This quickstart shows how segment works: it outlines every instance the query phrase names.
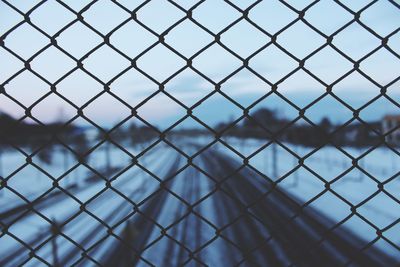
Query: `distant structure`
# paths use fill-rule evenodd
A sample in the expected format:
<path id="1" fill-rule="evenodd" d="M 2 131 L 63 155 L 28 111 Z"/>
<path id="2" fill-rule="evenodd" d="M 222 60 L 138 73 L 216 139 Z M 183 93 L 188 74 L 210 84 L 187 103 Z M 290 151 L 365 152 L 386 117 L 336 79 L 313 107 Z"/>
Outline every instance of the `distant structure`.
<path id="1" fill-rule="evenodd" d="M 390 131 L 394 128 L 396 127 L 400 127 L 400 115 L 388 115 L 383 118 L 382 123 L 382 127 L 383 133 L 386 133 Z M 400 146 L 400 128 L 398 128 L 386 136 L 386 141 L 390 144 L 397 145 L 395 146 Z"/>

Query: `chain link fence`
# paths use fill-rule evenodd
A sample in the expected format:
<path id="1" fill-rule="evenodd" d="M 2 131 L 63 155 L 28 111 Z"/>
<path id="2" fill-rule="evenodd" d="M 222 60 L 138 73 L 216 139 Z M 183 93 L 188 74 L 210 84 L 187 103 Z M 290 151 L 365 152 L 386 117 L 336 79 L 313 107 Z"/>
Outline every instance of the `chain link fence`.
<path id="1" fill-rule="evenodd" d="M 273 17 L 266 25 L 254 16 L 256 10 L 268 1 L 81 1 L 35 1 L 23 2 L 1 0 L 1 9 L 6 19 L 0 37 L 2 73 L 0 84 L 0 109 L 20 111 L 18 119 L 0 113 L 0 202 L 0 266 L 92 266 L 179 266 L 183 265 L 198 266 L 396 266 L 400 261 L 400 195 L 399 170 L 400 116 L 387 116 L 379 123 L 371 123 L 361 114 L 372 107 L 372 114 L 377 112 L 376 102 L 383 101 L 394 113 L 399 111 L 399 71 L 392 67 L 400 63 L 399 44 L 400 19 L 383 31 L 363 21 L 363 15 L 380 6 L 398 20 L 400 3 L 389 0 L 361 1 L 356 6 L 345 1 L 275 1 L 275 5 L 259 11 L 262 18 Z M 190 103 L 173 93 L 174 79 L 188 70 L 213 88 Z M 224 87 L 244 70 L 262 83 L 262 93 L 246 104 Z M 343 32 L 355 25 L 375 40 L 375 44 L 359 57 L 334 42 Z M 114 83 L 132 71 L 144 76 L 155 89 L 146 91 L 135 103 L 114 88 Z M 297 85 L 303 83 L 296 75 L 301 72 L 324 90 L 305 105 L 300 105 L 283 89 L 286 81 L 293 79 Z M 343 91 L 336 90 L 341 83 L 354 75 L 376 89 L 374 95 L 356 108 Z M 197 113 L 198 108 L 209 108 L 209 100 L 221 96 L 239 115 L 215 126 Z M 169 102 L 183 110 L 178 117 L 162 129 L 141 111 L 146 106 L 156 110 Z M 313 68 L 309 63 L 327 49 L 339 57 L 350 67 L 336 75 L 326 76 L 322 65 Z M 344 109 L 351 116 L 337 124 L 317 122 L 308 115 L 315 106 L 318 113 L 324 113 L 321 103 L 328 98 L 336 102 L 333 114 Z M 318 23 L 325 14 L 315 21 L 308 15 L 320 5 L 334 8 L 346 18 L 341 25 L 324 31 Z M 209 58 L 202 66 L 198 61 L 215 46 L 220 50 L 214 55 L 227 54 L 236 61 L 227 72 L 216 77 L 210 69 L 220 58 Z M 307 40 L 313 45 L 298 55 L 303 43 L 285 42 L 285 34 L 296 29 L 298 22 L 319 39 Z M 275 78 L 252 63 L 262 54 L 275 49 L 261 59 L 284 67 L 284 71 Z M 85 94 L 85 82 L 69 96 L 62 84 L 72 79 L 79 85 L 83 76 L 101 89 L 90 95 Z M 288 120 L 259 107 L 269 99 L 291 109 L 294 115 Z M 122 33 L 126 37 L 136 31 L 144 34 L 139 39 L 132 38 L 126 47 L 120 47 L 114 38 L 124 27 L 134 21 L 135 30 Z M 174 44 L 168 38 L 174 31 L 189 21 L 193 34 Z M 55 115 L 54 102 L 66 104 L 73 111 L 69 117 L 59 113 L 60 121 L 50 123 L 45 119 Z M 117 105 L 125 107 L 116 124 L 106 125 L 97 118 L 110 114 Z M 243 22 L 248 27 L 239 31 L 240 47 L 250 47 L 245 52 L 236 48 L 232 39 L 224 39 Z M 371 63 L 384 71 L 374 75 L 363 65 L 379 53 L 385 53 L 385 60 Z M 245 31 L 256 31 L 262 41 L 258 47 L 245 37 Z M 203 44 L 195 41 L 185 46 L 185 40 L 201 34 L 209 40 Z M 144 18 L 157 6 L 166 13 L 150 20 Z M 222 105 L 208 116 L 215 117 L 226 107 Z M 82 35 L 66 32 L 79 25 Z M 330 64 L 339 64 L 329 53 L 325 59 Z M 197 127 L 180 128 L 188 119 Z M 160 72 L 157 65 L 167 65 L 168 74 Z M 170 54 L 180 65 L 166 63 Z M 14 36 L 24 29 L 28 33 L 19 39 Z M 54 65 L 40 57 L 56 58 Z M 218 16 L 227 18 L 228 23 L 219 23 Z M 98 42 L 90 43 L 86 36 L 93 36 Z M 210 14 L 217 2 L 216 18 Z M 112 72 L 101 69 L 110 63 Z M 121 58 L 124 63 L 113 62 L 113 57 Z M 141 84 L 133 84 L 134 90 L 140 90 Z M 150 53 L 158 60 L 151 64 Z M 67 48 L 66 43 L 75 45 L 74 49 Z M 161 96 L 163 101 L 151 102 Z M 23 75 L 26 83 L 18 82 Z M 44 13 L 50 20 L 41 19 Z"/>

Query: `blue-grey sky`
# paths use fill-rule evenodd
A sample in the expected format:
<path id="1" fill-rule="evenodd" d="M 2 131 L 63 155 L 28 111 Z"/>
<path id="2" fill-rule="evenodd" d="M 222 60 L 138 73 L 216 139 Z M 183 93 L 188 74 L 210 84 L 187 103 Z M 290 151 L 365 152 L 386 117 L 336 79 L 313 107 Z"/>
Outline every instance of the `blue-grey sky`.
<path id="1" fill-rule="evenodd" d="M 221 35 L 221 42 L 244 59 L 270 41 L 269 37 L 245 20 L 241 21 Z M 217 83 L 242 65 L 241 61 L 216 43 L 193 60 L 193 66 Z M 111 44 L 132 59 L 159 40 L 156 36 L 131 19 L 110 36 Z M 186 57 L 190 57 L 203 47 L 213 42 L 214 38 L 187 18 L 165 36 L 165 42 Z M 248 70 L 244 69 L 222 84 L 221 90 L 245 107 L 270 91 L 270 86 Z M 355 21 L 334 37 L 333 44 L 354 60 L 358 60 L 380 45 L 381 41 Z M 273 84 L 299 65 L 273 44 L 250 59 L 249 66 Z M 277 43 L 301 60 L 327 41 L 300 20 L 278 36 Z M 188 68 L 167 83 L 165 90 L 189 107 L 213 90 L 215 86 Z M 305 12 L 305 20 L 328 36 L 353 19 L 352 15 L 332 0 L 322 0 Z M 249 19 L 270 34 L 274 34 L 297 18 L 297 14 L 277 0 L 259 2 L 248 14 Z M 187 63 L 161 44 L 157 44 L 153 49 L 138 59 L 137 66 L 161 83 Z M 301 108 L 305 106 L 324 92 L 326 88 L 303 70 L 300 70 L 278 85 L 278 91 Z M 158 85 L 133 68 L 111 83 L 111 90 L 133 107 L 158 89 Z M 331 48 L 327 47 L 306 61 L 305 67 L 328 85 L 353 68 L 353 64 Z M 378 35 L 385 37 L 400 27 L 400 10 L 387 0 L 379 0 L 361 14 L 360 20 Z M 84 68 L 106 83 L 121 71 L 130 66 L 129 61 L 105 44 L 83 61 Z M 162 33 L 186 14 L 167 1 L 152 0 L 137 12 L 137 19 L 157 33 Z M 216 34 L 242 15 L 222 0 L 207 0 L 193 11 L 193 18 Z M 357 72 L 353 73 L 333 87 L 332 91 L 356 109 L 380 93 L 380 89 Z M 103 89 L 102 85 L 81 70 L 77 70 L 57 84 L 57 90 L 79 107 Z M 384 87 L 400 76 L 400 59 L 382 48 L 360 64 L 360 69 Z M 26 60 L 49 43 L 49 39 L 25 22 L 5 37 L 5 46 Z M 76 22 L 57 37 L 57 43 L 77 59 L 102 42 L 102 38 L 80 22 Z M 131 15 L 110 1 L 100 0 L 83 14 L 84 20 L 103 34 L 107 34 Z M 139 115 L 160 127 L 166 127 L 186 114 L 185 110 L 163 94 L 159 94 L 138 109 Z M 31 68 L 52 83 L 76 66 L 75 62 L 54 47 L 50 47 L 31 61 Z M 55 1 L 49 0 L 30 14 L 31 22 L 50 35 L 54 34 L 77 17 Z M 28 107 L 50 90 L 49 86 L 26 69 L 5 86 L 6 92 Z M 109 125 L 117 122 L 130 114 L 130 110 L 106 93 L 84 109 L 83 113 L 101 125 Z M 211 125 L 240 116 L 241 110 L 217 93 L 194 110 L 194 114 Z M 62 118 L 67 119 L 77 113 L 73 107 L 55 95 L 51 95 L 32 108 L 32 115 L 46 122 Z M 338 122 L 351 118 L 351 112 L 330 96 L 305 112 L 311 119 L 318 121 L 325 115 Z M 0 83 L 4 83 L 10 76 L 24 68 L 25 64 L 0 46 Z M 385 99 L 381 99 L 360 113 L 365 120 L 377 120 L 385 113 L 400 113 L 398 108 Z M 4 3 L 0 1 L 0 36 L 24 19 L 21 15 Z M 296 116 L 296 111 L 279 97 L 273 96 L 259 103 L 255 108 L 269 107 L 290 118 Z M 0 109 L 17 117 L 22 116 L 24 109 L 0 93 Z M 40 1 L 18 1 L 8 1 L 24 14 Z M 400 55 L 400 32 L 389 38 L 388 46 Z M 341 1 L 355 12 L 370 2 L 363 0 Z M 387 95 L 400 102 L 400 81 L 390 86 Z M 80 11 L 89 1 L 64 0 L 73 10 Z M 287 1 L 300 11 L 312 1 L 300 0 Z M 123 0 L 118 2 L 132 10 L 144 2 Z M 244 9 L 256 1 L 246 0 L 230 1 Z M 174 2 L 188 9 L 198 1 L 179 0 Z M 187 121 L 186 126 L 196 125 Z"/>

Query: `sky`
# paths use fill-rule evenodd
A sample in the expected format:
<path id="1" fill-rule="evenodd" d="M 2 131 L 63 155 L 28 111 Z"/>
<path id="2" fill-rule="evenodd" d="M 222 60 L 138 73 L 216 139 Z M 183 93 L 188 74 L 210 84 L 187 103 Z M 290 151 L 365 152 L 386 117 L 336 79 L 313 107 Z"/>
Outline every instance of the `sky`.
<path id="1" fill-rule="evenodd" d="M 103 85 L 78 68 L 63 80 L 57 81 L 76 66 L 75 62 L 52 45 L 37 56 L 32 58 L 35 53 L 50 43 L 49 39 L 26 22 L 9 33 L 11 28 L 23 20 L 23 16 L 0 0 L 0 31 L 5 47 L 26 60 L 31 59 L 31 68 L 51 83 L 55 83 L 58 91 L 79 107 L 103 90 Z M 84 20 L 103 34 L 107 34 L 123 22 L 129 20 L 110 36 L 110 43 L 130 58 L 135 58 L 144 50 L 155 44 L 151 50 L 137 59 L 137 66 L 160 83 L 186 65 L 185 61 L 158 42 L 158 37 L 131 19 L 130 14 L 110 1 L 100 0 L 83 13 Z M 104 44 L 83 61 L 84 68 L 105 83 L 115 80 L 110 85 L 110 90 L 133 108 L 160 88 L 157 84 L 133 68 L 114 80 L 117 74 L 130 66 L 131 62 Z M 49 0 L 30 14 L 31 22 L 51 36 L 57 34 L 56 43 L 78 60 L 104 40 L 99 35 L 80 22 L 75 22 L 63 32 L 58 31 L 77 18 L 74 14 L 55 1 Z M 24 63 L 0 46 L 0 84 L 4 85 L 6 92 L 28 108 L 50 90 L 50 86 L 28 70 L 24 69 Z M 221 90 L 239 104 L 245 108 L 270 91 L 272 87 L 247 69 L 243 69 L 221 85 Z M 214 85 L 188 67 L 165 84 L 165 91 L 189 107 L 214 90 Z M 193 66 L 217 84 L 244 63 L 215 43 L 193 59 Z M 247 58 L 272 39 L 244 19 L 221 34 L 221 42 L 243 58 Z M 214 41 L 214 37 L 186 18 L 165 35 L 165 42 L 186 57 L 191 57 L 201 49 Z M 299 65 L 275 45 L 271 45 L 249 59 L 249 66 L 261 76 L 274 84 Z M 301 60 L 327 41 L 300 20 L 278 35 L 277 43 Z M 301 109 L 325 92 L 325 86 L 300 69 L 278 85 L 278 91 Z M 297 18 L 297 14 L 277 0 L 261 1 L 250 10 L 247 18 L 272 35 Z M 354 60 L 358 60 L 380 45 L 380 40 L 357 23 L 353 23 L 333 37 L 333 44 Z M 353 68 L 353 64 L 330 47 L 326 47 L 305 61 L 305 67 L 328 85 Z M 305 12 L 305 20 L 326 35 L 331 35 L 354 17 L 332 0 L 322 0 Z M 242 14 L 222 0 L 207 0 L 193 10 L 193 19 L 214 33 L 218 33 Z M 186 110 L 164 94 L 160 93 L 138 108 L 138 114 L 144 119 L 161 128 L 166 128 L 186 114 Z M 152 0 L 137 11 L 137 19 L 157 34 L 162 33 L 186 14 L 167 1 Z M 380 0 L 361 13 L 360 20 L 380 36 L 385 37 L 400 27 L 400 9 L 386 0 Z M 359 108 L 380 93 L 380 89 L 356 71 L 332 87 L 334 93 L 355 108 Z M 389 84 L 400 76 L 400 59 L 382 47 L 360 64 L 360 69 L 382 86 Z M 108 94 L 104 94 L 83 109 L 85 115 L 101 126 L 109 127 L 130 115 L 130 109 Z M 193 110 L 193 114 L 211 126 L 234 119 L 242 115 L 242 110 L 221 95 L 216 93 Z M 76 109 L 56 95 L 52 94 L 32 107 L 32 115 L 44 122 L 69 119 L 76 114 Z M 351 111 L 331 97 L 327 97 L 306 111 L 306 116 L 317 123 L 324 116 L 337 123 L 344 122 L 352 117 Z M 382 97 L 360 113 L 361 117 L 368 121 L 374 121 L 389 113 L 400 113 L 400 109 Z M 290 118 L 297 117 L 297 110 L 277 96 L 272 94 L 251 109 L 266 107 L 276 110 L 280 116 Z M 18 118 L 24 115 L 24 109 L 0 93 L 0 109 Z M 24 14 L 40 1 L 16 1 L 9 2 Z M 387 95 L 400 103 L 400 81 L 387 88 Z M 389 37 L 388 46 L 400 55 L 400 32 Z M 343 1 L 355 13 L 370 2 L 362 0 Z M 89 1 L 64 0 L 73 10 L 80 11 Z M 131 11 L 144 1 L 131 1 L 117 1 Z M 312 1 L 285 1 L 300 11 Z M 180 0 L 175 2 L 187 10 L 199 1 Z M 230 1 L 244 10 L 254 2 L 250 0 Z M 189 119 L 181 125 L 189 127 L 198 126 L 196 122 Z M 8 78 L 21 70 L 20 74 L 9 82 Z M 85 124 L 83 119 L 76 123 Z"/>

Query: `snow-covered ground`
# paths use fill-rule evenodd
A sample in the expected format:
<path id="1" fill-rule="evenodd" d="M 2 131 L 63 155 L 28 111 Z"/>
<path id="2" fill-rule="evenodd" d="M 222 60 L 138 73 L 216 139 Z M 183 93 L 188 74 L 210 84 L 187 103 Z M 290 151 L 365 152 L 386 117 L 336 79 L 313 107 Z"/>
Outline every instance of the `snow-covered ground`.
<path id="1" fill-rule="evenodd" d="M 243 159 L 238 153 L 249 159 L 249 164 L 265 175 L 267 179 L 279 180 L 279 187 L 297 198 L 301 205 L 310 201 L 308 205 L 318 210 L 335 222 L 340 222 L 351 214 L 350 205 L 357 206 L 357 214 L 344 221 L 343 225 L 366 241 L 372 241 L 377 237 L 376 230 L 381 229 L 384 236 L 396 246 L 400 247 L 400 223 L 390 225 L 400 218 L 400 157 L 388 148 L 376 148 L 360 159 L 359 164 L 366 174 L 356 168 L 349 171 L 353 160 L 335 147 L 325 147 L 306 157 L 304 164 L 308 169 L 301 167 L 292 172 L 298 165 L 298 159 L 291 152 L 303 157 L 312 152 L 311 148 L 288 144 L 284 144 L 290 152 L 278 145 L 270 145 L 258 151 L 267 141 L 248 139 L 229 138 L 224 140 L 232 147 L 232 150 L 217 141 L 212 147 L 242 163 Z M 74 184 L 79 185 L 72 194 L 83 203 L 104 190 L 101 197 L 94 199 L 88 207 L 100 219 L 108 220 L 111 224 L 126 215 L 132 209 L 122 204 L 129 202 L 111 190 L 106 190 L 104 180 L 84 181 L 88 178 L 96 175 L 90 168 L 110 177 L 106 167 L 109 159 L 113 175 L 132 164 L 132 159 L 122 151 L 112 145 L 108 150 L 103 145 L 90 155 L 87 162 L 88 167 L 79 164 L 71 153 L 60 148 L 55 149 L 52 155 L 52 164 L 47 164 L 34 157 L 33 164 L 27 164 L 23 155 L 18 152 L 5 151 L 1 154 L 0 175 L 7 180 L 7 186 L 15 190 L 25 198 L 32 201 L 53 187 L 52 179 L 61 179 L 59 185 L 65 188 Z M 157 189 L 160 183 L 136 166 L 125 172 L 112 183 L 113 187 L 137 202 Z M 19 238 L 28 242 L 44 232 L 42 240 L 49 236 L 49 222 L 34 213 L 13 224 L 8 230 Z M 164 145 L 158 145 L 140 158 L 139 163 L 145 168 L 162 176 L 165 168 L 180 153 Z M 79 211 L 79 203 L 68 196 L 53 205 L 45 206 L 39 209 L 43 215 L 56 221 L 64 221 Z M 100 223 L 90 216 L 83 214 L 76 218 L 63 229 L 63 233 L 79 243 L 85 238 L 86 233 L 76 230 L 84 225 Z M 0 192 L 0 213 L 27 202 L 5 187 Z M 195 153 L 199 148 L 194 149 L 188 145 L 194 143 L 202 147 L 213 141 L 212 137 L 185 138 L 173 141 L 188 155 Z M 5 253 L 19 245 L 12 236 L 5 235 L 0 238 L 0 246 Z M 380 238 L 375 245 L 393 256 L 400 258 L 400 251 L 384 240 Z M 174 183 L 173 190 L 180 194 L 184 194 L 185 172 L 175 178 L 182 181 Z M 344 152 L 357 158 L 367 150 L 345 147 Z M 74 245 L 70 241 L 62 242 L 58 239 L 60 252 L 71 250 Z M 37 254 L 44 258 L 50 258 L 51 246 L 45 246 Z M 99 257 L 107 248 L 106 244 L 93 251 L 93 257 Z M 111 209 L 105 209 L 103 205 L 122 208 L 110 217 Z M 144 147 L 126 148 L 134 155 L 140 152 Z M 165 216 L 161 214 L 161 223 L 170 224 L 167 210 Z M 204 195 L 209 191 L 208 185 L 203 184 L 199 194 Z M 156 250 L 149 250 L 143 256 L 147 258 L 153 257 Z M 162 241 L 156 246 L 162 248 L 168 246 L 168 241 Z M 377 181 L 384 183 L 384 191 L 379 191 Z M 171 208 L 176 204 L 171 197 L 167 203 Z M 213 228 L 203 232 L 212 237 Z M 331 182 L 330 190 L 325 189 L 325 182 Z M 204 205 L 203 209 L 212 209 L 209 203 Z M 115 228 L 115 234 L 120 233 L 121 229 Z M 160 233 L 153 233 L 152 240 Z M 115 242 L 110 239 L 103 244 Z M 76 255 L 71 262 L 80 256 Z M 322 195 L 314 199 L 322 191 Z M 373 198 L 365 202 L 373 194 Z M 371 224 L 362 220 L 361 216 Z M 212 248 L 209 253 L 213 254 Z"/>
<path id="2" fill-rule="evenodd" d="M 261 147 L 268 142 L 254 139 L 244 139 L 229 138 L 226 142 L 236 151 L 249 158 L 249 164 L 272 180 L 280 180 L 279 187 L 297 198 L 303 204 L 311 200 L 310 206 L 320 211 L 335 222 L 340 222 L 351 214 L 350 205 L 357 206 L 357 212 L 360 216 L 352 216 L 342 224 L 368 242 L 377 238 L 376 229 L 382 230 L 385 237 L 395 244 L 397 249 L 383 239 L 378 240 L 375 245 L 395 257 L 400 258 L 400 223 L 392 224 L 400 219 L 400 157 L 388 148 L 380 147 L 368 152 L 358 163 L 366 173 L 356 169 L 349 170 L 352 166 L 352 160 L 335 147 L 324 147 L 305 159 L 304 164 L 311 170 L 301 167 L 292 173 L 290 172 L 299 165 L 298 159 L 285 149 L 278 145 L 271 145 L 254 154 Z M 290 150 L 301 157 L 308 155 L 314 149 L 290 144 L 283 144 Z M 239 161 L 243 160 L 232 150 L 220 143 L 216 143 L 213 147 L 228 154 Z M 353 157 L 361 157 L 369 148 L 362 149 L 346 147 L 342 149 Z M 380 182 L 384 183 L 384 191 L 379 191 L 377 182 L 373 178 Z M 332 182 L 330 191 L 326 191 L 325 182 Z M 314 199 L 320 192 L 324 192 L 320 197 Z M 204 139 L 205 144 L 213 140 Z M 370 222 L 362 221 L 361 216 Z M 374 195 L 372 199 L 365 201 L 372 195 Z M 335 195 L 340 195 L 344 200 Z M 374 224 L 377 228 L 372 227 Z"/>
<path id="3" fill-rule="evenodd" d="M 51 262 L 54 245 L 51 241 L 45 242 L 45 240 L 51 237 L 51 224 L 43 216 L 55 222 L 68 222 L 63 228 L 63 233 L 77 243 L 87 248 L 103 237 L 107 236 L 106 227 L 102 226 L 100 220 L 104 220 L 110 226 L 114 225 L 132 211 L 132 206 L 122 195 L 128 197 L 133 203 L 138 203 L 151 194 L 159 188 L 159 182 L 141 169 L 137 167 L 132 167 L 110 183 L 113 189 L 107 188 L 104 181 L 100 180 L 82 184 L 79 189 L 73 194 L 76 199 L 67 196 L 54 203 L 36 209 L 41 215 L 31 212 L 21 220 L 15 220 L 8 229 L 8 234 L 0 237 L 1 256 L 0 262 L 20 248 L 24 250 L 11 260 L 7 262 L 7 266 L 14 266 L 20 264 L 28 255 L 29 250 L 25 249 L 17 239 L 21 240 L 34 247 L 42 242 L 47 243 L 36 252 L 37 256 Z M 155 149 L 139 159 L 139 163 L 163 179 L 164 169 L 171 165 L 171 161 L 175 158 L 171 149 L 164 149 L 161 154 Z M 65 257 L 65 254 L 77 248 L 73 243 L 60 236 L 56 239 L 57 247 L 57 253 L 61 259 L 65 258 L 72 262 L 76 261 L 81 256 L 79 251 L 71 257 Z M 38 187 L 34 187 L 29 181 L 29 176 L 25 177 L 26 185 L 21 181 L 19 185 L 19 194 L 38 195 L 45 187 L 46 177 L 37 176 L 41 178 L 36 180 Z M 10 205 L 17 197 L 5 194 L 0 199 L 2 207 Z M 130 164 L 121 160 L 121 155 L 115 150 L 113 154 L 113 160 L 122 166 Z M 80 205 L 78 201 L 85 204 L 90 214 L 80 211 Z M 26 266 L 35 266 L 37 259 L 31 259 Z M 113 232 L 117 235 L 122 231 L 123 227 L 117 227 Z M 89 235 L 96 237 L 90 242 L 84 241 Z M 100 157 L 96 159 L 97 166 L 101 166 Z M 87 175 L 87 172 L 82 172 L 81 175 Z M 90 231 L 96 231 L 94 236 Z"/>
<path id="4" fill-rule="evenodd" d="M 27 202 L 20 197 L 26 198 L 29 201 L 35 200 L 43 194 L 48 194 L 53 187 L 53 180 L 57 180 L 60 186 L 66 188 L 73 185 L 83 186 L 86 179 L 107 172 L 107 166 L 115 172 L 128 166 L 133 161 L 131 157 L 123 151 L 111 144 L 109 145 L 103 144 L 93 151 L 87 158 L 86 165 L 80 164 L 74 154 L 62 146 L 56 146 L 51 149 L 51 163 L 42 162 L 37 155 L 32 158 L 32 164 L 27 164 L 25 155 L 16 150 L 8 150 L 0 152 L 0 176 L 7 181 L 8 188 L 3 188 L 0 192 L 0 212 L 9 209 L 13 206 L 23 205 Z M 128 152 L 135 156 L 142 150 L 140 147 L 127 147 Z M 145 162 L 147 157 L 142 157 L 141 161 Z M 10 188 L 16 191 L 14 193 Z M 21 196 L 16 193 L 17 191 Z"/>

